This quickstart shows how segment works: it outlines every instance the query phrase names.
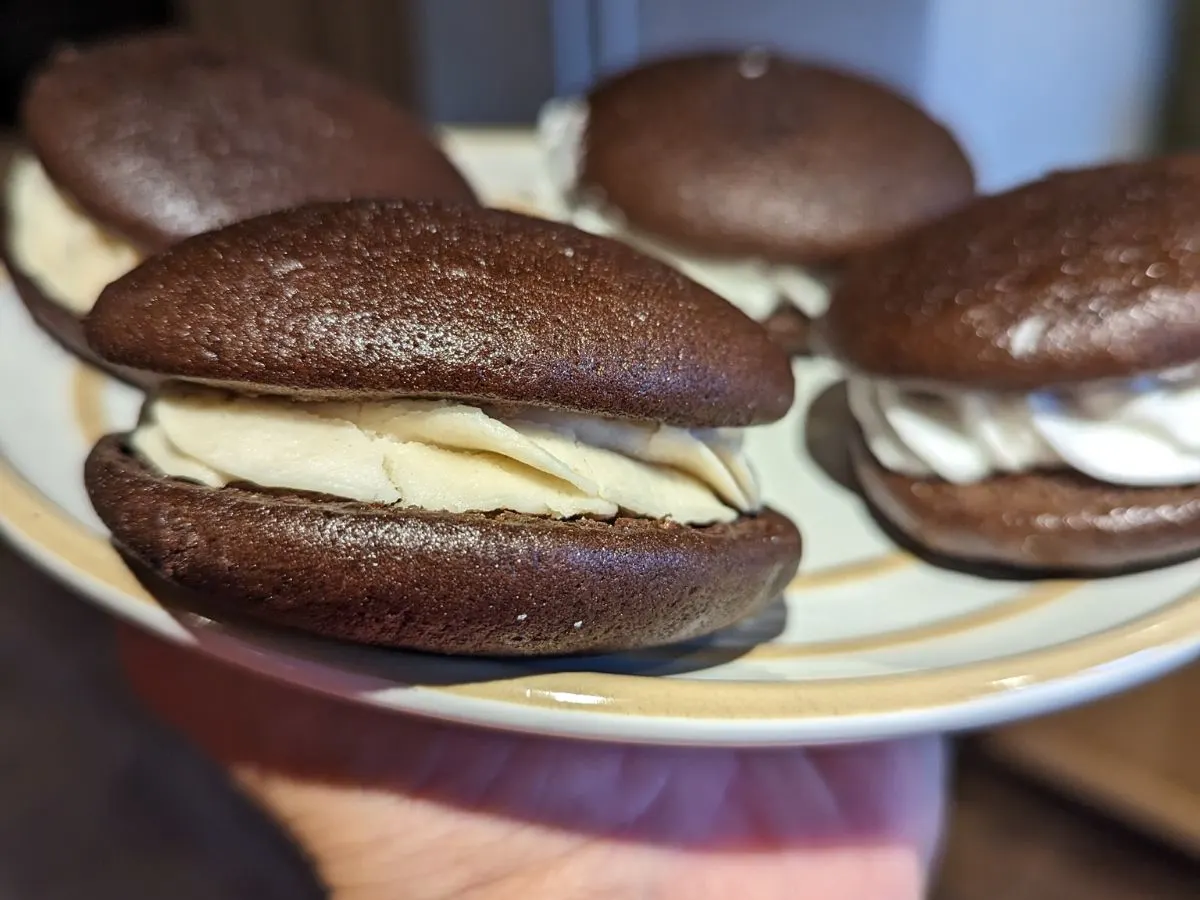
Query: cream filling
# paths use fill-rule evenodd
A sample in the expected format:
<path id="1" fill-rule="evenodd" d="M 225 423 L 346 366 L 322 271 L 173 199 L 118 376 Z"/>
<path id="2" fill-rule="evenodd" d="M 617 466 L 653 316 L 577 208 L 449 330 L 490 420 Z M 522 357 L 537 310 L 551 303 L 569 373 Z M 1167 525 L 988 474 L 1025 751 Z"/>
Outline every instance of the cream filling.
<path id="1" fill-rule="evenodd" d="M 850 406 L 873 456 L 887 469 L 918 478 L 936 477 L 954 483 L 972 483 L 1000 473 L 1017 473 L 1046 468 L 1070 468 L 1103 482 L 1127 486 L 1168 486 L 1200 483 L 1200 372 L 1190 368 L 1113 384 L 1098 384 L 1020 394 L 950 391 L 936 393 L 909 390 L 892 383 L 854 378 L 848 384 Z"/>
<path id="2" fill-rule="evenodd" d="M 823 281 L 802 267 L 776 265 L 753 259 L 723 259 L 686 253 L 630 228 L 617 211 L 582 197 L 577 188 L 588 115 L 586 102 L 574 99 L 552 99 L 541 110 L 538 122 L 538 134 L 552 191 L 551 204 L 555 215 L 588 232 L 620 239 L 647 254 L 670 264 L 687 276 L 721 296 L 755 319 L 765 319 L 785 298 L 814 319 L 824 313 L 828 305 L 829 289 Z"/>
<path id="3" fill-rule="evenodd" d="M 622 514 L 700 525 L 731 521 L 760 507 L 756 481 L 741 453 L 741 433 L 733 430 L 689 431 L 668 426 L 614 421 L 543 411 L 519 410 L 503 412 L 443 401 L 405 400 L 362 403 L 299 403 L 285 400 L 240 397 L 209 389 L 177 388 L 156 397 L 132 439 L 133 450 L 160 473 L 218 487 L 242 480 L 262 487 L 317 492 L 352 500 L 454 512 L 505 510 L 562 519 L 586 515 L 609 518 Z"/>
<path id="4" fill-rule="evenodd" d="M 9 173 L 7 189 L 9 251 L 15 264 L 47 297 L 81 316 L 90 311 L 103 288 L 135 267 L 143 255 L 128 241 L 109 232 L 93 221 L 68 197 L 55 186 L 38 160 L 25 153 L 15 158 Z"/>

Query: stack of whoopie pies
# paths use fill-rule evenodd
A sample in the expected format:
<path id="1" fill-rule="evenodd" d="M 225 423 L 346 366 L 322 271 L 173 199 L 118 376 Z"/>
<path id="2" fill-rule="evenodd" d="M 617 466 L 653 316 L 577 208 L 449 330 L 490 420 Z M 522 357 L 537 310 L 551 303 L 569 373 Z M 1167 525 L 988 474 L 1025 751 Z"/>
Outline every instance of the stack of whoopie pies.
<path id="1" fill-rule="evenodd" d="M 181 34 L 159 33 L 58 53 L 34 78 L 21 106 L 26 150 L 18 156 L 8 178 L 6 232 L 0 248 L 21 295 L 37 322 L 72 351 L 88 357 L 81 324 L 103 287 L 148 256 L 185 237 L 255 215 L 315 201 L 371 196 L 472 201 L 472 190 L 415 119 L 372 91 L 310 67 L 278 58 L 256 56 Z"/>
<path id="2" fill-rule="evenodd" d="M 866 494 L 884 517 L 915 542 L 944 556 L 1032 569 L 1108 572 L 1155 564 L 1200 553 L 1200 164 L 1190 159 L 1168 159 L 1062 173 L 974 204 L 856 260 L 843 275 L 823 323 L 823 342 L 850 371 L 849 398 L 861 430 L 855 453 L 857 472 Z"/>
<path id="3" fill-rule="evenodd" d="M 708 290 L 623 244 L 564 225 L 468 205 L 363 201 L 316 205 L 263 216 L 178 242 L 107 287 L 85 323 L 90 347 L 106 363 L 153 375 L 160 384 L 134 433 L 101 439 L 86 463 L 86 488 L 115 542 L 137 569 L 204 608 L 359 642 L 455 654 L 552 654 L 623 650 L 682 640 L 716 630 L 776 599 L 797 569 L 801 539 L 790 520 L 761 506 L 757 486 L 740 450 L 742 429 L 781 418 L 794 397 L 790 362 L 761 327 Z"/>
<path id="4" fill-rule="evenodd" d="M 920 109 L 887 88 L 858 77 L 759 50 L 674 57 L 649 63 L 598 84 L 585 98 L 552 101 L 542 113 L 540 129 L 550 168 L 572 219 L 581 228 L 620 237 L 677 266 L 760 320 L 779 307 L 782 315 L 773 322 L 782 342 L 803 351 L 802 318 L 822 313 L 826 300 L 825 280 L 850 255 L 881 244 L 910 227 L 952 210 L 975 193 L 973 169 L 954 136 Z"/>

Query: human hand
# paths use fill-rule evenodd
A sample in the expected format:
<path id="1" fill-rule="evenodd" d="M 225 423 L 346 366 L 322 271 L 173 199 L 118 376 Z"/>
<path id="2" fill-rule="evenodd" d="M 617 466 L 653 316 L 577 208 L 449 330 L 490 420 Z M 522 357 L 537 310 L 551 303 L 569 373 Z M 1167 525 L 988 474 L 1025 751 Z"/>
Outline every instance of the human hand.
<path id="1" fill-rule="evenodd" d="M 611 898 L 819 898 L 823 900 L 914 900 L 922 896 L 941 827 L 945 766 L 942 742 L 935 738 L 842 748 L 736 750 L 629 746 L 530 737 L 441 724 L 338 701 L 236 669 L 127 628 L 121 635 L 122 659 L 130 682 L 149 707 L 213 754 L 307 849 L 336 900 L 396 898 L 473 900 Z"/>

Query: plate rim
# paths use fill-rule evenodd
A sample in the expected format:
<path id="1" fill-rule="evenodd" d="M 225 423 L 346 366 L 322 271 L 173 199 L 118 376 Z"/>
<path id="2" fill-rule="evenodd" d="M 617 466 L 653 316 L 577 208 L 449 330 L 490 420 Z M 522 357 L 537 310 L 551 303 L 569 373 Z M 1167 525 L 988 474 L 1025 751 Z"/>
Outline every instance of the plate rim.
<path id="1" fill-rule="evenodd" d="M 813 744 L 894 737 L 921 732 L 980 727 L 1076 704 L 1148 680 L 1200 656 L 1200 584 L 1151 611 L 1114 626 L 1057 645 L 932 670 L 788 682 L 687 679 L 648 675 L 570 671 L 517 675 L 511 678 L 459 685 L 378 685 L 336 690 L 330 685 L 347 674 L 333 662 L 316 661 L 284 648 L 266 652 L 250 638 L 217 629 L 203 634 L 187 627 L 150 597 L 127 569 L 107 539 L 46 497 L 0 452 L 0 532 L 18 552 L 60 582 L 119 617 L 176 643 L 190 644 L 245 668 L 354 702 L 466 724 L 566 737 L 642 742 L 741 746 Z M 508 147 L 527 146 L 534 134 L 526 128 L 438 128 L 443 137 Z M 96 371 L 55 347 L 74 378 Z M 0 290 L 12 288 L 0 271 Z"/>

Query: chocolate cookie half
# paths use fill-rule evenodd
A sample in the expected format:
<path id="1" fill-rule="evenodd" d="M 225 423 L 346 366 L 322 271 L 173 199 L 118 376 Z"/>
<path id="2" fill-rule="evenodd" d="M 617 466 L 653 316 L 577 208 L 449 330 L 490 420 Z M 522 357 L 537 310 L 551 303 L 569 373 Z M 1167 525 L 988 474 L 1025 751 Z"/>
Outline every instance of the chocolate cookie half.
<path id="1" fill-rule="evenodd" d="M 567 213 L 580 227 L 629 239 L 673 263 L 761 320 L 784 298 L 811 316 L 821 314 L 826 301 L 825 281 L 849 254 L 880 244 L 912 226 L 945 213 L 974 195 L 973 167 L 952 135 L 917 106 L 885 87 L 859 77 L 759 50 L 674 57 L 645 64 L 599 84 L 584 98 L 554 101 L 542 112 L 541 133 Z"/>
<path id="2" fill-rule="evenodd" d="M 1193 160 L 1171 159 L 1060 173 L 1014 191 L 987 198 L 855 261 L 844 275 L 822 325 L 822 343 L 850 369 L 848 395 L 863 436 L 855 464 L 865 493 L 881 513 L 916 542 L 947 556 L 1033 569 L 1101 573 L 1141 567 L 1200 553 L 1200 307 L 1200 169 Z"/>
<path id="3" fill-rule="evenodd" d="M 755 480 L 740 451 L 743 428 L 781 418 L 792 400 L 791 367 L 761 327 L 703 288 L 623 245 L 550 222 L 474 207 L 415 202 L 321 204 L 251 220 L 183 241 L 106 288 L 86 324 L 91 346 L 104 360 L 163 378 L 136 432 L 103 439 L 89 457 L 84 478 L 94 506 L 126 557 L 217 613 L 232 612 L 334 638 L 441 653 L 535 655 L 617 651 L 674 642 L 718 630 L 777 598 L 798 568 L 801 538 L 788 519 L 761 507 Z"/>
<path id="4" fill-rule="evenodd" d="M 160 33 L 59 52 L 35 75 L 21 105 L 26 150 L 18 155 L 8 175 L 3 256 L 36 320 L 71 351 L 82 352 L 79 323 L 106 284 L 128 271 L 141 259 L 183 238 L 255 215 L 315 201 L 357 198 L 409 198 L 472 201 L 472 190 L 415 119 L 372 91 L 320 70 L 281 58 L 257 55 L 183 34 Z"/>

